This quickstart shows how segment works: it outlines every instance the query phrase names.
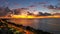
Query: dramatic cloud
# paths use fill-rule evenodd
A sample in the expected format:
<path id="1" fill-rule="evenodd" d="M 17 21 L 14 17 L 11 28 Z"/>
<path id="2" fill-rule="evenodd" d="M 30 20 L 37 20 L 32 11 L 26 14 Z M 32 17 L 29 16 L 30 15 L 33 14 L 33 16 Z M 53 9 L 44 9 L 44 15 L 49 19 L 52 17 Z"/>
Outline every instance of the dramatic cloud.
<path id="1" fill-rule="evenodd" d="M 55 9 L 53 5 L 50 5 L 46 7 L 49 9 Z"/>
<path id="2" fill-rule="evenodd" d="M 9 8 L 8 7 L 4 8 L 5 7 L 0 7 L 0 16 L 6 16 L 8 12 L 11 12 Z"/>
<path id="3" fill-rule="evenodd" d="M 54 9 L 59 10 L 60 10 L 60 7 L 58 7 Z"/>
<path id="4" fill-rule="evenodd" d="M 34 5 L 31 5 L 27 7 L 32 8 L 37 7 Z"/>
<path id="5" fill-rule="evenodd" d="M 49 4 L 48 9 L 51 9 L 60 10 L 60 7 L 51 5 L 50 6 Z"/>

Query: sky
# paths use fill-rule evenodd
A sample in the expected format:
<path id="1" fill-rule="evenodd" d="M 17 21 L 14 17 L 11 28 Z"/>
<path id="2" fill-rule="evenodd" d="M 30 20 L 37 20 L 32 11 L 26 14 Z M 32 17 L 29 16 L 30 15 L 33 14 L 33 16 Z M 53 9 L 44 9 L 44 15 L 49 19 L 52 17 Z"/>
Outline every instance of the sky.
<path id="1" fill-rule="evenodd" d="M 52 5 L 55 6 L 59 4 L 60 2 L 60 0 L 0 0 L 0 6 L 4 6 L 3 7 L 7 6 L 11 9 L 22 8 L 29 8 L 30 10 L 34 10 L 44 12 L 50 12 L 50 11 L 46 6 Z"/>

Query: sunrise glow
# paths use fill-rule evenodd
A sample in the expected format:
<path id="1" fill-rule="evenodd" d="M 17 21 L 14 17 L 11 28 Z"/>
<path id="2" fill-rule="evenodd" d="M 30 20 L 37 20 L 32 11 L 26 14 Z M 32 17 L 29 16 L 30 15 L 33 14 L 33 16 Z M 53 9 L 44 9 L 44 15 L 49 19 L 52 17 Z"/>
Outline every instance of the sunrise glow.
<path id="1" fill-rule="evenodd" d="M 10 17 L 15 18 L 35 18 L 35 16 L 33 16 L 27 15 L 29 16 L 21 15 L 14 15 Z"/>
<path id="2" fill-rule="evenodd" d="M 23 15 L 14 15 L 10 17 L 13 18 L 60 18 L 60 16 L 56 16 L 58 15 L 54 16 L 40 16 L 28 15 L 27 16 Z"/>

